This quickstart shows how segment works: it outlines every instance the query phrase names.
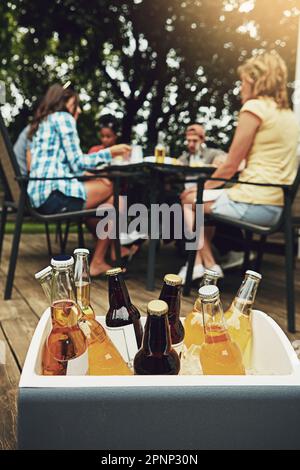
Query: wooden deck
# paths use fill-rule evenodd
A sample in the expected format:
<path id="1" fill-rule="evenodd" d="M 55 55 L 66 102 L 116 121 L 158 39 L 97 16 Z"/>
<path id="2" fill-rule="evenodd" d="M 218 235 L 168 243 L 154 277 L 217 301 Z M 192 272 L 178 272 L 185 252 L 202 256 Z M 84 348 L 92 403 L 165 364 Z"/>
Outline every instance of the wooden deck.
<path id="1" fill-rule="evenodd" d="M 11 236 L 6 236 L 3 258 L 1 265 L 0 322 L 0 338 L 6 345 L 6 366 L 0 365 L 0 449 L 11 449 L 16 447 L 16 400 L 19 377 L 30 341 L 39 318 L 47 305 L 40 287 L 34 279 L 34 273 L 47 265 L 49 261 L 46 250 L 45 237 L 41 235 L 23 235 L 22 238 L 12 300 L 8 301 L 3 300 L 3 287 L 9 256 Z M 163 276 L 166 272 L 176 272 L 183 262 L 176 253 L 175 248 L 171 246 L 163 247 L 159 253 L 156 277 L 156 292 L 149 292 L 145 290 L 146 257 L 146 245 L 133 263 L 128 275 L 127 284 L 133 301 L 144 314 L 147 301 L 157 297 Z M 256 307 L 268 313 L 285 329 L 286 323 L 284 280 L 284 261 L 282 257 L 271 255 L 266 255 L 263 272 L 263 281 L 257 298 Z M 220 285 L 224 307 L 228 305 L 241 281 L 241 274 L 239 269 L 228 273 Z M 107 309 L 107 287 L 105 281 L 95 281 L 92 290 L 92 300 L 97 313 L 101 315 L 105 314 Z M 182 314 L 184 315 L 190 311 L 196 295 L 195 289 L 190 298 L 183 299 Z M 298 260 L 296 270 L 296 284 L 298 312 L 300 313 L 300 264 Z M 289 335 L 290 339 L 300 339 L 300 314 L 297 314 L 297 335 Z M 68 249 L 71 254 L 76 245 L 75 237 L 71 235 Z"/>

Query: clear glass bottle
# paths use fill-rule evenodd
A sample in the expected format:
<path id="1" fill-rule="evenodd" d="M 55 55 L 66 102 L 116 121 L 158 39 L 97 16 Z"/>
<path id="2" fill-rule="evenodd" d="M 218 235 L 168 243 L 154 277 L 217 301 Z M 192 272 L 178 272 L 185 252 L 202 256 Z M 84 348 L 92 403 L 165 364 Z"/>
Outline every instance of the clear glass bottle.
<path id="1" fill-rule="evenodd" d="M 200 287 L 199 294 L 203 318 L 204 330 L 204 341 L 200 349 L 200 359 L 202 370 L 204 375 L 245 375 L 245 369 L 243 364 L 241 351 L 236 343 L 232 341 L 228 332 L 224 319 L 223 311 L 217 286 L 211 285 Z"/>
<path id="2" fill-rule="evenodd" d="M 44 375 L 55 375 L 61 371 L 47 370 L 47 358 L 49 354 L 59 363 L 63 365 L 66 370 L 66 375 L 86 375 L 88 368 L 87 343 L 86 337 L 80 327 L 79 322 L 81 315 L 80 308 L 76 302 L 75 289 L 73 275 L 73 268 L 74 260 L 71 256 L 61 256 L 52 258 L 51 265 L 53 271 L 51 285 L 51 309 L 52 329 L 47 339 L 45 351 L 46 357 L 43 358 L 44 370 Z"/>
<path id="3" fill-rule="evenodd" d="M 225 318 L 230 336 L 238 345 L 242 353 L 244 362 L 246 369 L 251 369 L 252 343 L 252 310 L 259 284 L 262 278 L 261 274 L 254 271 L 249 270 L 246 271 L 244 279 L 230 307 L 225 313 Z"/>
<path id="4" fill-rule="evenodd" d="M 161 130 L 158 134 L 158 140 L 157 144 L 155 148 L 155 155 L 156 163 L 161 164 L 162 164 L 165 162 L 166 152 L 166 147 L 164 141 L 164 134 Z"/>
<path id="5" fill-rule="evenodd" d="M 82 314 L 80 321 L 81 326 L 86 333 L 88 340 L 89 375 L 132 375 L 131 371 L 123 359 L 121 355 L 107 335 L 105 329 L 96 319 L 95 313 L 90 301 L 90 293 L 91 283 L 89 265 L 89 250 L 83 248 L 79 248 L 74 251 L 75 260 L 74 277 L 76 290 L 77 302 L 80 307 Z"/>
<path id="6" fill-rule="evenodd" d="M 201 306 L 201 302 L 199 298 L 197 298 L 194 305 L 193 310 L 187 315 L 184 323 L 185 335 L 184 341 L 185 349 L 188 350 L 194 345 L 199 346 L 203 343 L 204 339 L 204 333 L 202 313 Z M 211 270 L 206 269 L 201 283 L 200 288 L 206 285 L 217 285 L 219 275 L 215 272 Z"/>
<path id="7" fill-rule="evenodd" d="M 51 266 L 47 266 L 47 267 L 36 273 L 35 274 L 35 278 L 39 283 L 48 301 L 50 307 L 51 301 L 51 294 L 52 274 L 52 268 Z"/>

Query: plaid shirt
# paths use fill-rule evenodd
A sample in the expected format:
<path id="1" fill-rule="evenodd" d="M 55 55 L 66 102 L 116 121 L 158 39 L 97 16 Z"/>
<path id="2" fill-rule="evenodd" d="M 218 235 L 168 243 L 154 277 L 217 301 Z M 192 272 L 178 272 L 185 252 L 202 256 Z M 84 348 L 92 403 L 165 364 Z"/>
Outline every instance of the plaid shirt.
<path id="1" fill-rule="evenodd" d="M 84 172 L 85 168 L 97 166 L 99 163 L 111 161 L 111 154 L 109 150 L 103 150 L 89 154 L 83 154 L 80 146 L 80 142 L 74 117 L 69 112 L 56 112 L 49 115 L 45 120 L 41 122 L 36 133 L 35 133 L 30 147 L 31 151 L 31 159 L 30 178 L 44 178 L 81 176 Z M 68 196 L 80 198 L 86 200 L 86 193 L 84 184 L 76 179 L 70 180 L 41 180 L 29 181 L 28 188 L 28 192 L 32 205 L 37 208 L 42 205 L 53 191 L 58 190 Z"/>

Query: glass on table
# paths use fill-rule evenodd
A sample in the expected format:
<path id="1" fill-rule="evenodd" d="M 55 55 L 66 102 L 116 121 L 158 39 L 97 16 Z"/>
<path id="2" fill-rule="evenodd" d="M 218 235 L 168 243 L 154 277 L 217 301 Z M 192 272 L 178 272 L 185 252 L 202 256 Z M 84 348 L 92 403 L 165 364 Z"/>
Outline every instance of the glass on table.
<path id="1" fill-rule="evenodd" d="M 133 145 L 132 148 L 131 153 L 131 157 L 130 162 L 133 163 L 139 163 L 143 162 L 143 153 L 142 146 L 138 145 Z"/>

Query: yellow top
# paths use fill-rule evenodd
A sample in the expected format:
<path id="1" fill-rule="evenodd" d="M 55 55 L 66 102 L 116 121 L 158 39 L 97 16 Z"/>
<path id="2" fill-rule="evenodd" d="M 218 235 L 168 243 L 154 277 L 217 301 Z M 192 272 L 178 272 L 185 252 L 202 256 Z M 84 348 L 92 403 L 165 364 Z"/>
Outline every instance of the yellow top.
<path id="1" fill-rule="evenodd" d="M 149 302 L 147 308 L 149 314 L 152 315 L 157 316 L 161 316 L 167 313 L 168 311 L 168 305 L 165 301 L 159 300 L 153 300 Z"/>
<path id="2" fill-rule="evenodd" d="M 168 285 L 173 286 L 177 286 L 182 285 L 183 280 L 182 279 L 181 277 L 175 274 L 166 274 L 164 278 L 164 282 Z"/>
<path id="3" fill-rule="evenodd" d="M 295 178 L 297 170 L 297 159 L 296 155 L 300 129 L 294 114 L 291 109 L 279 109 L 275 101 L 270 98 L 260 98 L 247 101 L 242 108 L 241 112 L 249 111 L 260 118 L 262 122 L 255 137 L 254 142 L 249 154 L 246 167 L 240 174 L 240 180 L 259 183 L 292 184 Z M 248 185 L 237 184 L 227 190 L 229 198 L 237 202 L 268 205 L 282 206 L 284 202 L 283 197 L 283 191 L 279 188 L 263 187 Z"/>

